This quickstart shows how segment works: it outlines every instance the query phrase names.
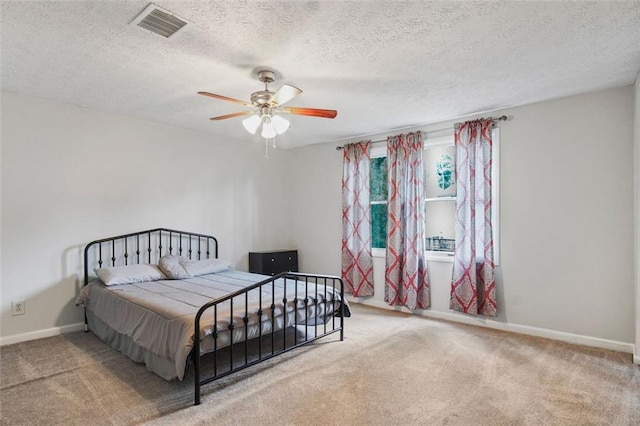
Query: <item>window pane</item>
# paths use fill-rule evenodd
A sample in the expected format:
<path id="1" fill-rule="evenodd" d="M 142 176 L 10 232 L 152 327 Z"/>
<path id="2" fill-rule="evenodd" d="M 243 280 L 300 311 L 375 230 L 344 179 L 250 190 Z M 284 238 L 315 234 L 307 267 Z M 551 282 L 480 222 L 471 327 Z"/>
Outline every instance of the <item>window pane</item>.
<path id="1" fill-rule="evenodd" d="M 426 149 L 424 158 L 425 176 L 425 188 L 426 198 L 447 197 L 456 195 L 455 168 L 455 146 L 445 146 Z"/>
<path id="2" fill-rule="evenodd" d="M 440 251 L 453 251 L 455 246 L 455 209 L 456 205 L 455 201 L 434 201 L 425 203 L 425 219 L 426 249 Z"/>
<path id="3" fill-rule="evenodd" d="M 380 157 L 370 159 L 370 187 L 371 201 L 387 201 L 387 161 L 386 157 Z"/>
<path id="4" fill-rule="evenodd" d="M 387 218 L 387 204 L 375 204 L 371 205 L 372 243 L 372 248 L 386 248 L 386 240 Z"/>

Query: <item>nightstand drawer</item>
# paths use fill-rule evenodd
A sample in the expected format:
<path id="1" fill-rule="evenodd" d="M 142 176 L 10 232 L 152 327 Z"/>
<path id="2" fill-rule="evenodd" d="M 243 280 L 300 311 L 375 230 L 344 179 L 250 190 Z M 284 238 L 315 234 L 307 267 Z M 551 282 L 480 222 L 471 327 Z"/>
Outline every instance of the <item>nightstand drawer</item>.
<path id="1" fill-rule="evenodd" d="M 267 275 L 275 275 L 282 272 L 292 271 L 297 272 L 298 270 L 298 256 L 296 250 L 275 250 L 277 251 L 254 252 L 249 252 L 249 272 Z"/>

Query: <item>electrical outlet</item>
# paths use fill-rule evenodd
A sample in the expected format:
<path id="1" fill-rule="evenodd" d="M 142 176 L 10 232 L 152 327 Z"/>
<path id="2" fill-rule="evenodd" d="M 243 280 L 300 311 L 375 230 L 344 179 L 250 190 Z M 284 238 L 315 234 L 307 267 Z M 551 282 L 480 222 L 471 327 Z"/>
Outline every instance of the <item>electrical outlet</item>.
<path id="1" fill-rule="evenodd" d="M 25 301 L 23 300 L 15 300 L 17 301 L 12 301 L 12 314 L 13 316 L 20 315 L 24 315 L 25 313 Z"/>

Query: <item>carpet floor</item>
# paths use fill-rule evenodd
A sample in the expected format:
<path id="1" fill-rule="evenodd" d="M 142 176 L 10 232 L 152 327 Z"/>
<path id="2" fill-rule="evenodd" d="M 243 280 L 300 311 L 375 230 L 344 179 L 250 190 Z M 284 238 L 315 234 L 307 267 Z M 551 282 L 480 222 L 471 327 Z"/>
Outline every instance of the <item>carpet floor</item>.
<path id="1" fill-rule="evenodd" d="M 331 336 L 262 364 L 254 366 L 203 387 L 202 405 L 193 407 L 192 373 L 183 381 L 167 382 L 107 346 L 90 333 L 74 333 L 7 346 L 0 348 L 0 422 L 4 425 L 129 425 L 133 424 L 188 425 L 576 425 L 640 425 L 640 367 L 633 365 L 629 354 L 578 346 L 555 341 L 442 321 L 355 305 L 352 318 L 346 319 L 345 341 Z"/>

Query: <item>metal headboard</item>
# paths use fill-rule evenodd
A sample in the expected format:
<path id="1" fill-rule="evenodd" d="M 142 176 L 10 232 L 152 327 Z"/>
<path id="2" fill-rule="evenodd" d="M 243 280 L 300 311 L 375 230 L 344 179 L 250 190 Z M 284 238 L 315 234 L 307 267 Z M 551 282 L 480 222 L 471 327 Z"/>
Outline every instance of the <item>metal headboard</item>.
<path id="1" fill-rule="evenodd" d="M 161 228 L 157 228 L 138 232 L 110 237 L 90 242 L 84 249 L 84 286 L 89 282 L 89 272 L 96 268 L 119 266 L 144 263 L 157 263 L 163 255 L 172 254 L 179 255 L 196 260 L 218 257 L 218 243 L 216 238 L 212 236 L 184 231 Z"/>

